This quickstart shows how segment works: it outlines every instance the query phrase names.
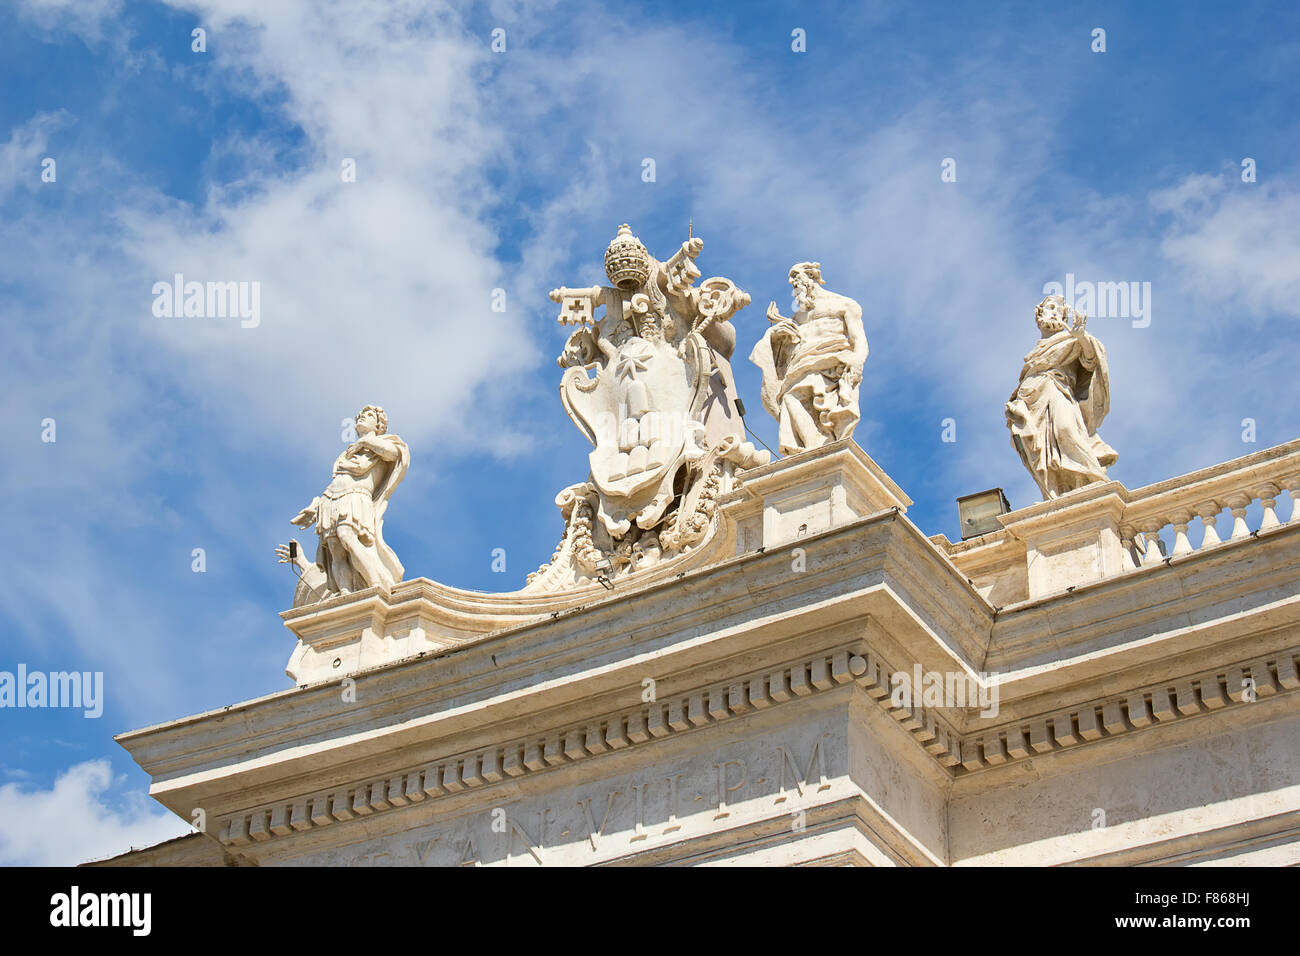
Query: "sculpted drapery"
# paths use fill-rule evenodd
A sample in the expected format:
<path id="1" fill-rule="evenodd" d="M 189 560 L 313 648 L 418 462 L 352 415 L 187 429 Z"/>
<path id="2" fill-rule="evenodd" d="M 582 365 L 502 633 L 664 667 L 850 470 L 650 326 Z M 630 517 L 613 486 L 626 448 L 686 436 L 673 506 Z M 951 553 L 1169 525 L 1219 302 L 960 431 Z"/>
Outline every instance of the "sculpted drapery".
<path id="1" fill-rule="evenodd" d="M 387 418 L 382 408 L 367 405 L 356 417 L 357 438 L 335 460 L 332 479 L 324 492 L 290 521 L 303 528 L 315 527 L 319 539 L 315 562 L 309 562 L 295 543 L 293 555 L 287 545 L 276 549 L 281 561 L 294 563 L 300 575 L 294 607 L 377 585 L 389 587 L 402 580 L 405 568 L 383 538 L 383 519 L 392 493 L 402 481 L 410 464 L 409 448 L 401 438 L 387 433 Z"/>
<path id="2" fill-rule="evenodd" d="M 1025 358 L 1018 386 L 1006 406 L 1006 420 L 1011 433 L 1011 443 L 1034 478 L 1045 500 L 1107 478 L 1105 469 L 1116 462 L 1118 455 L 1096 432 L 1109 410 L 1109 373 L 1105 349 L 1097 338 L 1086 332 L 1086 317 L 1076 313 L 1073 327 L 1067 326 L 1068 311 L 1061 296 L 1048 296 L 1037 307 L 1035 315 L 1042 338 Z"/>

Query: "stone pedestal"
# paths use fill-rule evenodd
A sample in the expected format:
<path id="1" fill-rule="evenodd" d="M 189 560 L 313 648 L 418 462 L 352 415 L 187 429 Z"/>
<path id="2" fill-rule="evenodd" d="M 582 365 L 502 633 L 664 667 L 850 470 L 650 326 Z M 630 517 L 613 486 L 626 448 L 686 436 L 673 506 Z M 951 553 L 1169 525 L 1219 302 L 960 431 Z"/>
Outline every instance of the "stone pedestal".
<path id="1" fill-rule="evenodd" d="M 1091 583 L 1119 573 L 1126 567 L 1119 525 L 1126 508 L 1125 491 L 1119 482 L 1105 482 L 1091 485 L 1063 496 L 1002 515 L 998 519 L 1010 535 L 1023 543 L 1025 549 L 1029 600 Z"/>
<path id="2" fill-rule="evenodd" d="M 902 514 L 913 502 L 883 470 L 851 438 L 833 442 L 813 450 L 802 452 L 741 473 L 740 486 L 723 501 L 727 516 L 736 523 L 736 548 L 738 553 L 763 547 L 773 547 L 807 535 L 817 534 L 865 516 L 896 508 Z"/>

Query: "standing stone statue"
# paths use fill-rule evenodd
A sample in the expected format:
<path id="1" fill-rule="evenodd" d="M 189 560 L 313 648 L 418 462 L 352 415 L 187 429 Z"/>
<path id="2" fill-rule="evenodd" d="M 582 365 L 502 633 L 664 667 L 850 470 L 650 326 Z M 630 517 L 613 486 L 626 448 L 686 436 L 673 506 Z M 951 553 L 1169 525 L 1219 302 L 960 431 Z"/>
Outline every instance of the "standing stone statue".
<path id="1" fill-rule="evenodd" d="M 279 546 L 276 551 L 282 563 L 291 562 L 299 569 L 300 579 L 294 602 L 294 607 L 378 585 L 389 587 L 402 580 L 404 569 L 394 552 L 385 543 L 382 535 L 383 519 L 391 494 L 404 477 L 409 466 L 409 449 L 403 440 L 387 433 L 387 417 L 382 407 L 367 405 L 355 417 L 356 438 L 335 461 L 332 480 L 324 492 L 290 521 L 303 529 L 315 526 L 319 541 L 315 563 L 307 561 L 300 547 Z"/>
<path id="2" fill-rule="evenodd" d="M 769 305 L 766 317 L 773 323 L 749 356 L 762 372 L 761 396 L 765 408 L 779 423 L 779 450 L 787 455 L 850 436 L 860 418 L 858 394 L 868 350 L 860 305 L 851 298 L 824 290 L 819 262 L 801 262 L 792 267 L 788 275 L 798 309 L 792 319 L 781 316 L 774 302 Z"/>
<path id="3" fill-rule="evenodd" d="M 1086 316 L 1068 309 L 1061 295 L 1045 297 L 1034 312 L 1042 338 L 1025 358 L 1019 385 L 1004 408 L 1012 443 L 1047 500 L 1106 478 L 1106 468 L 1116 462 L 1118 455 L 1096 432 L 1109 410 L 1109 374 L 1105 350 L 1100 341 L 1086 331 Z M 1073 326 L 1067 325 L 1070 314 L 1074 317 Z"/>

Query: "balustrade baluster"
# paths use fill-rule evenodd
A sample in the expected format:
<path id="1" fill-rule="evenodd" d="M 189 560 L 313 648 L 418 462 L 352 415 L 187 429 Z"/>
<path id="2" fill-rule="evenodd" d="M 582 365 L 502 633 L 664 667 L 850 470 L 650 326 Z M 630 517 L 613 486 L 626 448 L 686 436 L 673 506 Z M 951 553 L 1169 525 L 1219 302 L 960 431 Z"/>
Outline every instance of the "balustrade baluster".
<path id="1" fill-rule="evenodd" d="M 1193 552 L 1194 550 L 1187 535 L 1188 526 L 1193 516 L 1189 510 L 1180 510 L 1171 514 L 1170 518 L 1175 534 L 1175 541 L 1170 557 L 1176 557 Z"/>
<path id="2" fill-rule="evenodd" d="M 1263 516 L 1258 530 L 1262 532 L 1281 525 L 1275 511 L 1276 497 L 1280 490 L 1276 484 L 1266 483 L 1259 486 L 1253 493 L 1260 499 L 1263 510 Z"/>
<path id="3" fill-rule="evenodd" d="M 1119 529 L 1120 533 L 1123 552 L 1123 561 L 1125 568 L 1129 570 L 1139 568 L 1140 564 L 1134 554 L 1136 529 L 1131 525 L 1121 525 Z"/>
<path id="4" fill-rule="evenodd" d="M 1283 481 L 1283 485 L 1288 491 L 1291 497 L 1291 512 L 1288 520 L 1288 524 L 1295 523 L 1300 521 L 1300 474 L 1289 476 Z"/>
<path id="5" fill-rule="evenodd" d="M 1163 519 L 1152 519 L 1155 523 L 1149 523 L 1142 527 L 1146 548 L 1142 561 L 1142 567 L 1154 566 L 1162 562 L 1164 557 L 1160 550 L 1159 530 L 1165 523 Z"/>
<path id="6" fill-rule="evenodd" d="M 1196 515 L 1201 519 L 1204 530 L 1204 535 L 1201 546 L 1202 549 L 1215 546 L 1221 543 L 1216 527 L 1218 517 L 1222 509 L 1219 504 L 1213 501 L 1200 504 L 1195 510 Z"/>
<path id="7" fill-rule="evenodd" d="M 1233 517 L 1233 528 L 1230 540 L 1237 540 L 1249 536 L 1250 532 L 1245 519 L 1247 508 L 1253 499 L 1244 493 L 1235 493 L 1225 498 L 1225 502 L 1230 509 Z"/>

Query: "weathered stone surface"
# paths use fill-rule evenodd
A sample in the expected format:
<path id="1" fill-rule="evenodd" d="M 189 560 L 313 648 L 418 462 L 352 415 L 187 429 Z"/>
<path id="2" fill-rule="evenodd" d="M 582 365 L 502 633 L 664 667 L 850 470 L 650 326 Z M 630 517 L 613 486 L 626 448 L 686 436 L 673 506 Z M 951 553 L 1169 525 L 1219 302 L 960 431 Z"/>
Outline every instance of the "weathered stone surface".
<path id="1" fill-rule="evenodd" d="M 299 581 L 292 606 L 314 603 L 336 595 L 346 595 L 369 588 L 388 588 L 401 581 L 405 570 L 396 555 L 383 541 L 383 521 L 389 499 L 409 468 L 410 452 L 401 438 L 387 432 L 387 417 L 382 407 L 367 405 L 355 417 L 356 440 L 350 443 L 334 462 L 332 479 L 323 493 L 291 520 L 294 525 L 317 530 L 318 543 L 315 560 L 309 562 L 296 540 L 275 550 L 282 563 L 292 563 L 299 571 Z"/>
<path id="2" fill-rule="evenodd" d="M 737 335 L 730 321 L 751 299 L 728 278 L 714 277 L 694 285 L 701 274 L 694 262 L 704 247 L 701 238 L 690 236 L 665 263 L 653 258 L 625 223 L 605 253 L 606 274 L 613 285 L 551 291 L 551 298 L 561 305 L 560 323 L 576 327 L 557 362 L 564 372 L 559 389 L 566 413 L 592 444 L 587 480 L 563 489 L 555 500 L 565 521 L 565 532 L 550 561 L 528 577 L 525 591 L 542 593 L 575 589 L 599 580 L 615 580 L 684 555 L 704 542 L 713 525 L 719 497 L 732 487 L 734 470 L 766 463 L 770 456 L 747 441 L 730 364 Z"/>
<path id="3" fill-rule="evenodd" d="M 1071 312 L 1060 295 L 1045 297 L 1034 312 L 1042 338 L 1025 358 L 1018 386 L 1005 406 L 1006 421 L 1011 433 L 1011 443 L 1047 500 L 1106 479 L 1106 468 L 1117 460 L 1117 453 L 1096 434 L 1110 407 L 1110 383 L 1106 352 L 1100 341 L 1086 331 L 1086 316 L 1075 312 L 1073 326 L 1068 325 Z"/>
<path id="4" fill-rule="evenodd" d="M 859 302 L 824 289 L 820 263 L 804 262 L 793 265 L 788 274 L 798 308 L 791 319 L 781 315 L 774 301 L 768 305 L 767 316 L 772 325 L 749 356 L 762 372 L 761 395 L 764 407 L 779 422 L 779 451 L 786 456 L 851 437 L 860 417 L 859 390 L 868 349 Z"/>
<path id="5" fill-rule="evenodd" d="M 384 865 L 575 865 L 596 863 L 929 865 L 1094 862 L 1300 862 L 1300 760 L 1293 742 L 1299 729 L 1300 523 L 1290 521 L 1150 567 L 1096 568 L 1104 537 L 1131 510 L 1179 493 L 1174 485 L 1138 494 L 1106 482 L 1005 517 L 1025 545 L 964 548 L 923 536 L 906 517 L 907 498 L 859 448 L 835 443 L 747 471 L 720 502 L 718 528 L 673 571 L 656 569 L 580 595 L 473 595 L 419 579 L 286 612 L 321 675 L 287 692 L 119 738 L 154 780 L 152 795 L 181 815 L 203 806 L 211 824 L 194 862 Z M 900 676 L 955 675 L 995 695 L 991 706 L 898 697 Z M 1299 444 L 1192 477 L 1190 495 L 1294 466 Z M 968 563 L 1004 580 L 1013 565 L 1043 593 L 997 612 L 963 571 Z M 1056 547 L 1095 555 L 1035 579 L 1023 563 Z"/>

